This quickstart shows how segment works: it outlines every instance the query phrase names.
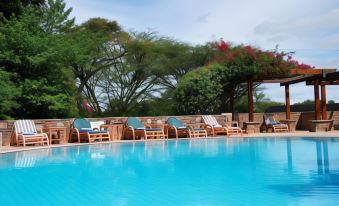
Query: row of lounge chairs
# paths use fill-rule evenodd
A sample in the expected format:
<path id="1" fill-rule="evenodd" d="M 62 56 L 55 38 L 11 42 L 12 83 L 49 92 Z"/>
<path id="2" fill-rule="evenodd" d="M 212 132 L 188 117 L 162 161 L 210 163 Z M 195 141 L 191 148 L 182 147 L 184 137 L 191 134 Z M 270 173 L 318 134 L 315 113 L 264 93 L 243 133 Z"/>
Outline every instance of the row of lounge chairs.
<path id="1" fill-rule="evenodd" d="M 215 117 L 210 115 L 205 115 L 201 117 L 205 123 L 187 124 L 183 123 L 182 121 L 174 117 L 169 117 L 166 124 L 150 124 L 144 125 L 140 120 L 135 117 L 130 117 L 126 120 L 123 132 L 123 136 L 134 140 L 137 139 L 146 139 L 167 138 L 171 137 L 175 138 L 184 137 L 192 138 L 201 137 L 205 137 L 209 134 L 213 136 L 220 135 L 242 135 L 243 133 L 242 129 L 236 125 L 232 126 L 219 124 Z M 13 137 L 17 146 L 36 145 L 36 144 L 43 145 L 49 145 L 49 140 L 47 134 L 37 130 L 36 126 L 32 120 L 17 120 L 14 124 Z M 70 137 L 76 136 L 79 143 L 83 141 L 89 142 L 100 141 L 110 141 L 110 135 L 107 130 L 102 130 L 99 128 L 93 129 L 90 122 L 88 120 L 81 118 L 76 118 L 72 124 L 70 131 Z M 274 118 L 267 117 L 265 120 L 265 124 L 272 127 L 274 132 L 279 131 L 288 131 L 287 125 L 282 124 L 275 122 Z"/>

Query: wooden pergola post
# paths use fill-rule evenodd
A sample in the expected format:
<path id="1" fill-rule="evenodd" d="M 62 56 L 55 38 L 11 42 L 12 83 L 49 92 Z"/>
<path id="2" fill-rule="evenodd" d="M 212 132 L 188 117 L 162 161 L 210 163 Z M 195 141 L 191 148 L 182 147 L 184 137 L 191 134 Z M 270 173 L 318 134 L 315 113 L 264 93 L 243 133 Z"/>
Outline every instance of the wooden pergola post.
<path id="1" fill-rule="evenodd" d="M 315 120 L 320 120 L 320 105 L 319 90 L 319 81 L 317 78 L 314 82 L 314 89 L 315 105 Z"/>
<path id="2" fill-rule="evenodd" d="M 321 84 L 321 104 L 322 116 L 322 120 L 327 120 L 327 108 L 326 93 L 326 89 L 325 84 Z"/>
<path id="3" fill-rule="evenodd" d="M 248 106 L 249 118 L 249 122 L 253 122 L 254 121 L 254 117 L 253 113 L 254 109 L 253 100 L 253 81 L 254 80 L 250 79 L 248 81 L 247 87 L 248 85 Z"/>
<path id="4" fill-rule="evenodd" d="M 289 88 L 289 84 L 285 85 L 285 93 L 286 109 L 286 119 L 289 120 L 290 120 L 290 97 Z"/>

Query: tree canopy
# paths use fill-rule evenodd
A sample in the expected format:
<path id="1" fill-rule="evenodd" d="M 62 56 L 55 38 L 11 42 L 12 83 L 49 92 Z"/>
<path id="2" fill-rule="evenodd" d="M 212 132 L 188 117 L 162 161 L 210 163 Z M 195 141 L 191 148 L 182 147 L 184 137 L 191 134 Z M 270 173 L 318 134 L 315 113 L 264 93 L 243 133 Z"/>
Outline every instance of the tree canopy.
<path id="1" fill-rule="evenodd" d="M 222 41 L 218 43 L 210 42 L 200 45 L 193 45 L 163 36 L 151 30 L 143 31 L 125 31 L 117 21 L 98 17 L 89 19 L 79 25 L 75 24 L 75 19 L 70 17 L 72 10 L 61 0 L 43 0 L 27 1 L 21 0 L 7 1 L 0 1 L 0 118 L 55 118 L 85 116 L 195 114 L 217 113 L 242 109 L 246 87 L 243 83 L 249 78 L 272 77 L 279 75 L 286 75 L 291 68 L 310 68 L 310 66 L 298 63 L 288 54 L 272 51 L 266 51 L 247 45 L 234 45 Z M 258 101 L 266 100 L 258 90 Z"/>

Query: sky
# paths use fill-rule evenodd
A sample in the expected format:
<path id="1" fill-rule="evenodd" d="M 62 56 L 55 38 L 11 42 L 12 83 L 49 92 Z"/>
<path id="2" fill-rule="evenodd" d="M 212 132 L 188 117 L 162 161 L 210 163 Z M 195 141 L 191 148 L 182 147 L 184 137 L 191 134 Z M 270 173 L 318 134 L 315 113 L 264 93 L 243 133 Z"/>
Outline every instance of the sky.
<path id="1" fill-rule="evenodd" d="M 116 21 L 126 30 L 144 31 L 150 29 L 156 31 L 161 35 L 168 36 L 177 40 L 193 44 L 203 44 L 210 41 L 215 41 L 221 38 L 235 44 L 250 44 L 260 48 L 270 50 L 278 47 L 281 51 L 290 52 L 295 52 L 294 58 L 303 63 L 309 64 L 317 68 L 339 68 L 339 0 L 286 0 L 282 1 L 266 0 L 139 0 L 65 0 L 67 6 L 73 8 L 72 16 L 76 17 L 76 22 L 81 23 L 93 17 L 100 17 Z M 309 99 L 314 99 L 313 88 L 302 83 L 290 86 L 291 103 L 299 102 Z M 277 84 L 262 84 L 266 88 L 264 92 L 271 100 L 285 102 L 284 88 Z M 327 86 L 327 99 L 339 102 L 339 86 Z"/>

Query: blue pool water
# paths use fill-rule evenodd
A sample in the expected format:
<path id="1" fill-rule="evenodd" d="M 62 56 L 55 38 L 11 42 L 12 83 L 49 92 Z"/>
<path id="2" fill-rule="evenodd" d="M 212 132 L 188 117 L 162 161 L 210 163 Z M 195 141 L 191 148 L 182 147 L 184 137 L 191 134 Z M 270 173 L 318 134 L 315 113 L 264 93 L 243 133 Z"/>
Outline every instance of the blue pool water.
<path id="1" fill-rule="evenodd" d="M 206 139 L 161 141 L 147 142 L 101 144 L 28 151 L 0 155 L 0 205 L 6 206 L 19 205 L 60 205 L 64 206 L 91 205 L 178 205 L 321 205 L 339 205 L 339 139 L 331 138 L 326 139 L 306 138 L 289 139 L 285 138 L 222 138 L 218 139 Z"/>

